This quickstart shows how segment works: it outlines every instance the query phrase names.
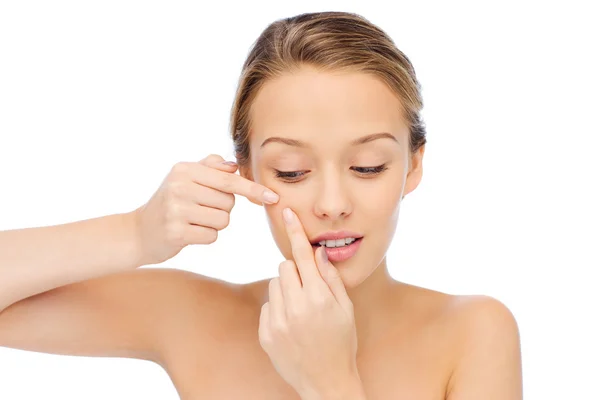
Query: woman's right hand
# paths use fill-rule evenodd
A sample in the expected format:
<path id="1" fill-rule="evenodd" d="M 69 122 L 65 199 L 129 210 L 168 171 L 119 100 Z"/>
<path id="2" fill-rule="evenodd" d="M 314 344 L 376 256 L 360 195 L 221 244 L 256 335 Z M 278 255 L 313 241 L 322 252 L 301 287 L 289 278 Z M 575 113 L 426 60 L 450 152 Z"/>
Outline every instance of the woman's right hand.
<path id="1" fill-rule="evenodd" d="M 218 236 L 218 231 L 229 225 L 231 211 L 235 203 L 234 193 L 245 196 L 252 202 L 258 204 L 272 204 L 278 202 L 278 196 L 265 187 L 235 174 L 238 165 L 234 163 L 227 164 L 223 158 L 213 154 L 198 162 L 180 162 L 175 164 L 158 189 L 147 203 L 133 212 L 141 251 L 140 265 L 157 264 L 176 256 L 188 244 L 209 244 L 215 242 Z M 270 199 L 265 197 L 264 193 L 272 193 L 275 197 Z"/>

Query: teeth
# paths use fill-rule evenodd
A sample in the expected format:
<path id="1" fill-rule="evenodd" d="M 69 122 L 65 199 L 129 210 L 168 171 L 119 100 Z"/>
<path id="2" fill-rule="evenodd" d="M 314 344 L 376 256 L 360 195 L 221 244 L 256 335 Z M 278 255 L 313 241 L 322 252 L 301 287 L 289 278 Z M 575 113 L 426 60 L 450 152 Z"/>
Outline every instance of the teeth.
<path id="1" fill-rule="evenodd" d="M 331 240 L 324 240 L 319 242 L 320 246 L 333 247 L 342 247 L 351 243 L 355 241 L 357 239 L 353 238 L 343 238 L 345 239 Z"/>

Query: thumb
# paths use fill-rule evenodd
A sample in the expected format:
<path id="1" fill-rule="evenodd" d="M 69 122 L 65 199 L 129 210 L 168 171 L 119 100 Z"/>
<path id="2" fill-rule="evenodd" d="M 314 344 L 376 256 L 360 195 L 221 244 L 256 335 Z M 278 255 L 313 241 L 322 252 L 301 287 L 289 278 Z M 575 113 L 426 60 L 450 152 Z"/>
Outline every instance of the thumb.
<path id="1" fill-rule="evenodd" d="M 320 246 L 317 250 L 317 266 L 324 280 L 327 284 L 338 302 L 342 305 L 347 305 L 351 301 L 349 298 L 339 272 L 328 259 L 324 246 Z"/>

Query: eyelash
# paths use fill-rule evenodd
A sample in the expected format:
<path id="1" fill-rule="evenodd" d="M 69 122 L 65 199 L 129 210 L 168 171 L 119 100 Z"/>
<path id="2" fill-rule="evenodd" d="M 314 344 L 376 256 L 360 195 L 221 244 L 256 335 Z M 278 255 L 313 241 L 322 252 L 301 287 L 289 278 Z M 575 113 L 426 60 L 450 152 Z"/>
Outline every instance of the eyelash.
<path id="1" fill-rule="evenodd" d="M 290 183 L 294 183 L 298 182 L 300 178 L 304 175 L 306 171 L 283 171 L 275 170 L 275 176 L 280 179 L 286 182 Z M 379 174 L 387 169 L 386 163 L 378 166 L 372 167 L 351 167 L 360 174 L 366 176 L 374 176 Z"/>

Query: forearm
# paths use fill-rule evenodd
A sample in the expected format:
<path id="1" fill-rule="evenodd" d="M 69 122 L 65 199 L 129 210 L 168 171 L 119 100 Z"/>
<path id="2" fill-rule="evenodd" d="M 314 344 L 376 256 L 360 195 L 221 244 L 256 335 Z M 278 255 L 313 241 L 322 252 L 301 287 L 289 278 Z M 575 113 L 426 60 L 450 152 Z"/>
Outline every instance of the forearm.
<path id="1" fill-rule="evenodd" d="M 0 232 L 0 311 L 17 301 L 60 286 L 109 274 L 137 268 L 140 260 L 134 213 L 111 215 L 59 225 L 4 231 Z"/>

